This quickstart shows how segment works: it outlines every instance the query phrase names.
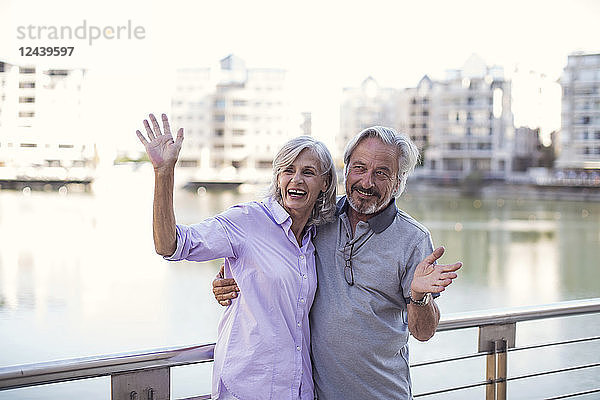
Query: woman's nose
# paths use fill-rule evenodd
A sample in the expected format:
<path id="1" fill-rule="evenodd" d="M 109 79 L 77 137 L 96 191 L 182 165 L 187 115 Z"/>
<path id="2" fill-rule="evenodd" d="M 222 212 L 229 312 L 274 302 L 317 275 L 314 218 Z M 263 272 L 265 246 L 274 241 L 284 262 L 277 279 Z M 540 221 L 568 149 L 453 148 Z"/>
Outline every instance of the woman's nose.
<path id="1" fill-rule="evenodd" d="M 299 171 L 295 173 L 294 174 L 292 177 L 292 181 L 297 182 L 302 182 L 302 175 Z"/>

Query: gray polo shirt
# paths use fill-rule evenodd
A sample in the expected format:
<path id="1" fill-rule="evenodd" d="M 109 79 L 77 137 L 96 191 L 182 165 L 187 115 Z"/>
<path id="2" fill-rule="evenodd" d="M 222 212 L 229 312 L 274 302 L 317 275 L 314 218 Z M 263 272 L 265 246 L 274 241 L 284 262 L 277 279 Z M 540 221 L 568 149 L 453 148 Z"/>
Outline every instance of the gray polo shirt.
<path id="1" fill-rule="evenodd" d="M 358 223 L 354 237 L 346 211 L 348 206 L 344 196 L 338 203 L 337 221 L 318 228 L 317 236 L 313 239 L 316 250 L 316 264 L 318 279 L 318 287 L 310 314 L 311 341 L 315 390 L 319 400 L 412 399 L 408 359 L 408 329 L 406 305 L 408 301 L 410 286 L 416 265 L 434 250 L 428 230 L 404 212 L 398 209 L 393 201 L 380 213 L 367 221 Z M 355 284 L 351 287 L 344 278 L 344 270 L 350 247 L 352 247 L 352 266 Z"/>

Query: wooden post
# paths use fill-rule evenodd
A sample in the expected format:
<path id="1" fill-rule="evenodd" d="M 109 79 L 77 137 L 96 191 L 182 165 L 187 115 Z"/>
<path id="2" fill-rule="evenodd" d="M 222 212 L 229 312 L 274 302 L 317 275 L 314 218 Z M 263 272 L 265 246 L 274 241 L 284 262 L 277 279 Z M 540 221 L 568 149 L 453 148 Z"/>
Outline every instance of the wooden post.
<path id="1" fill-rule="evenodd" d="M 506 392 L 507 364 L 507 345 L 506 340 L 501 340 L 495 341 L 495 350 L 497 362 L 496 372 L 497 400 L 506 400 Z"/>
<path id="2" fill-rule="evenodd" d="M 490 382 L 486 386 L 486 395 L 485 400 L 496 400 L 496 387 L 495 383 L 496 373 L 496 352 L 491 352 L 486 357 L 486 380 Z"/>

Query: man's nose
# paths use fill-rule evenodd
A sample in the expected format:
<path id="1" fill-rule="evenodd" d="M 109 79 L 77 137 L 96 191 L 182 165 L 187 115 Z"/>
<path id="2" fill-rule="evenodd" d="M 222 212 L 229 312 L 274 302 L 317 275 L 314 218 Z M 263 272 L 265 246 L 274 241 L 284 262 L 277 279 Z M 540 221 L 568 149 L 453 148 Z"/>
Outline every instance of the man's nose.
<path id="1" fill-rule="evenodd" d="M 372 173 L 368 173 L 364 175 L 362 180 L 361 182 L 364 188 L 367 189 L 368 189 L 375 186 L 374 176 Z"/>

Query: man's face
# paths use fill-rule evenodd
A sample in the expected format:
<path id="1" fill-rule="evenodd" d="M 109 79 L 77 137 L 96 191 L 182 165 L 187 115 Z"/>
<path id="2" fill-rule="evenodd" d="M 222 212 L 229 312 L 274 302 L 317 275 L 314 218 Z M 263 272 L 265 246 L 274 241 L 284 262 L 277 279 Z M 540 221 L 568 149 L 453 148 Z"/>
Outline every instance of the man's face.
<path id="1" fill-rule="evenodd" d="M 345 184 L 347 197 L 352 208 L 360 214 L 373 214 L 386 207 L 399 185 L 398 176 L 398 155 L 395 146 L 383 143 L 379 138 L 368 137 L 360 142 L 354 150 L 350 158 L 347 171 Z"/>

